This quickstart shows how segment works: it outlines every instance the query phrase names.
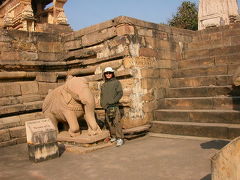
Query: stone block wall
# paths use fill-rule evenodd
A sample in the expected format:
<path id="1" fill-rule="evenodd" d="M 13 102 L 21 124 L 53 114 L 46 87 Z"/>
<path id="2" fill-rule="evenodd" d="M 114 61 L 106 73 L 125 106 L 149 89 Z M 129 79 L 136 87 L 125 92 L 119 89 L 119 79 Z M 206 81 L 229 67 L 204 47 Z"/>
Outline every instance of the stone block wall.
<path id="1" fill-rule="evenodd" d="M 0 52 L 0 132 L 1 130 L 0 146 L 13 145 L 11 144 L 21 143 L 26 141 L 25 126 L 25 121 L 30 120 L 38 119 L 43 117 L 41 110 L 43 100 L 49 89 L 56 87 L 64 81 L 57 77 L 60 73 L 64 74 L 66 64 L 64 61 L 64 48 L 61 42 L 61 36 L 47 33 L 31 33 L 20 31 L 7 31 L 0 28 L 0 43 L 1 47 Z"/>
<path id="2" fill-rule="evenodd" d="M 124 113 L 123 124 L 123 128 L 130 128 L 148 124 L 153 118 L 153 111 L 158 108 L 159 104 L 164 97 L 165 89 L 169 87 L 173 70 L 177 67 L 177 63 L 185 44 L 191 41 L 195 32 L 184 30 L 180 30 L 163 25 L 159 25 L 142 21 L 127 17 L 119 17 L 112 20 L 68 34 L 64 36 L 65 48 L 68 52 L 67 62 L 73 66 L 68 69 L 68 74 L 84 76 L 88 77 L 91 81 L 90 85 L 95 95 L 97 104 L 97 111 L 100 119 L 104 118 L 104 114 L 99 104 L 99 99 L 100 87 L 103 82 L 101 77 L 103 69 L 108 66 L 113 67 L 116 71 L 116 75 L 123 85 L 124 95 L 121 101 Z"/>
<path id="3" fill-rule="evenodd" d="M 122 84 L 124 92 L 124 95 L 120 102 L 123 115 L 123 127 L 127 129 L 148 124 L 153 120 L 153 111 L 157 109 L 165 95 L 166 89 L 170 86 L 170 82 L 173 72 L 177 67 L 177 62 L 181 59 L 184 48 L 187 43 L 191 41 L 195 32 L 172 28 L 165 25 L 161 25 L 150 23 L 135 19 L 126 17 L 119 17 L 78 31 L 63 34 L 51 33 L 33 33 L 18 31 L 12 31 L 0 30 L 0 42 L 1 46 L 0 55 L 0 105 L 0 146 L 4 146 L 18 143 L 26 141 L 25 134 L 24 121 L 36 119 L 43 117 L 41 110 L 42 102 L 48 91 L 64 83 L 67 75 L 83 76 L 89 79 L 90 83 L 90 87 L 95 96 L 97 117 L 104 120 L 104 112 L 99 103 L 100 87 L 103 82 L 102 77 L 102 72 L 105 67 L 110 66 L 116 70 L 116 75 Z"/>

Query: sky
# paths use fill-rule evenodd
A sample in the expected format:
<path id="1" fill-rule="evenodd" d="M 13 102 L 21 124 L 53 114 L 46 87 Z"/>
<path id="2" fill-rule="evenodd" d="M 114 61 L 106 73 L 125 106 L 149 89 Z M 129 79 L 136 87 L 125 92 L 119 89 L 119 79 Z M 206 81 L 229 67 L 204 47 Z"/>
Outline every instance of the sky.
<path id="1" fill-rule="evenodd" d="M 176 13 L 177 9 L 181 4 L 183 0 L 68 0 L 64 7 L 66 15 L 68 19 L 68 22 L 73 29 L 77 30 L 112 19 L 119 16 L 127 16 L 155 23 L 165 23 Z M 189 0 L 192 2 L 198 3 L 198 0 Z"/>

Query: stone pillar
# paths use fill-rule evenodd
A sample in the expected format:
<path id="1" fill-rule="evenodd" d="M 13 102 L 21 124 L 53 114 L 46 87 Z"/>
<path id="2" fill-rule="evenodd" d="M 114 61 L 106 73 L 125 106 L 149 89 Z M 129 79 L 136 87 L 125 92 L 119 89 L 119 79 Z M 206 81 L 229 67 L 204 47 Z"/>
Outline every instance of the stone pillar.
<path id="1" fill-rule="evenodd" d="M 63 9 L 64 4 L 68 1 L 66 0 L 53 0 L 54 7 L 53 8 L 53 23 L 56 24 L 67 24 L 67 19 L 64 13 L 64 7 Z"/>
<path id="2" fill-rule="evenodd" d="M 27 4 L 22 13 L 22 20 L 23 28 L 22 30 L 34 32 L 32 31 L 35 31 L 34 16 L 33 11 L 31 5 L 32 4 Z"/>
<path id="3" fill-rule="evenodd" d="M 238 5 L 237 0 L 200 0 L 199 5 L 198 24 L 198 29 L 201 30 L 210 27 L 225 25 L 231 24 L 230 23 L 229 16 L 238 16 Z"/>

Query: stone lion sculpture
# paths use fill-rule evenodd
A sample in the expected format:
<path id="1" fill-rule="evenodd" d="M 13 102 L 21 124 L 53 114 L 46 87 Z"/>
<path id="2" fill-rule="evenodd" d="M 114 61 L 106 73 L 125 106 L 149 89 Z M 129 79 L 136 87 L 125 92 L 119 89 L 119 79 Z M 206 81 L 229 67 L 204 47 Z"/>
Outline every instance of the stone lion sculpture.
<path id="1" fill-rule="evenodd" d="M 80 129 L 78 121 L 78 118 L 84 117 L 87 123 L 88 127 L 88 135 L 96 135 L 102 132 L 96 121 L 94 112 L 95 106 L 95 101 L 93 96 L 89 88 L 88 82 L 86 78 L 80 77 L 75 77 L 71 76 L 67 78 L 66 83 L 49 92 L 44 101 L 43 104 L 42 110 L 45 116 L 45 117 L 49 117 L 58 131 L 58 122 L 67 122 L 69 126 L 69 131 L 70 136 L 74 137 L 80 135 Z"/>

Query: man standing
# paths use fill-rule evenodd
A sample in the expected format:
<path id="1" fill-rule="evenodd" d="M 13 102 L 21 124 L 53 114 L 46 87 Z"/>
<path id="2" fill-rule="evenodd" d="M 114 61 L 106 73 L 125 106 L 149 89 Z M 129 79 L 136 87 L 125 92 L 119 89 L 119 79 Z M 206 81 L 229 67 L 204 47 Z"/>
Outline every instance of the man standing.
<path id="1" fill-rule="evenodd" d="M 108 126 L 110 131 L 111 137 L 111 142 L 112 142 L 116 141 L 116 145 L 119 146 L 123 145 L 124 141 L 123 140 L 124 136 L 122 130 L 122 126 L 120 121 L 121 119 L 121 115 L 119 109 L 119 101 L 121 98 L 123 94 L 121 83 L 115 78 L 114 71 L 111 67 L 107 67 L 104 71 L 103 77 L 105 82 L 103 84 L 101 88 L 101 93 L 100 102 L 101 106 L 105 109 L 106 119 L 107 126 Z"/>

